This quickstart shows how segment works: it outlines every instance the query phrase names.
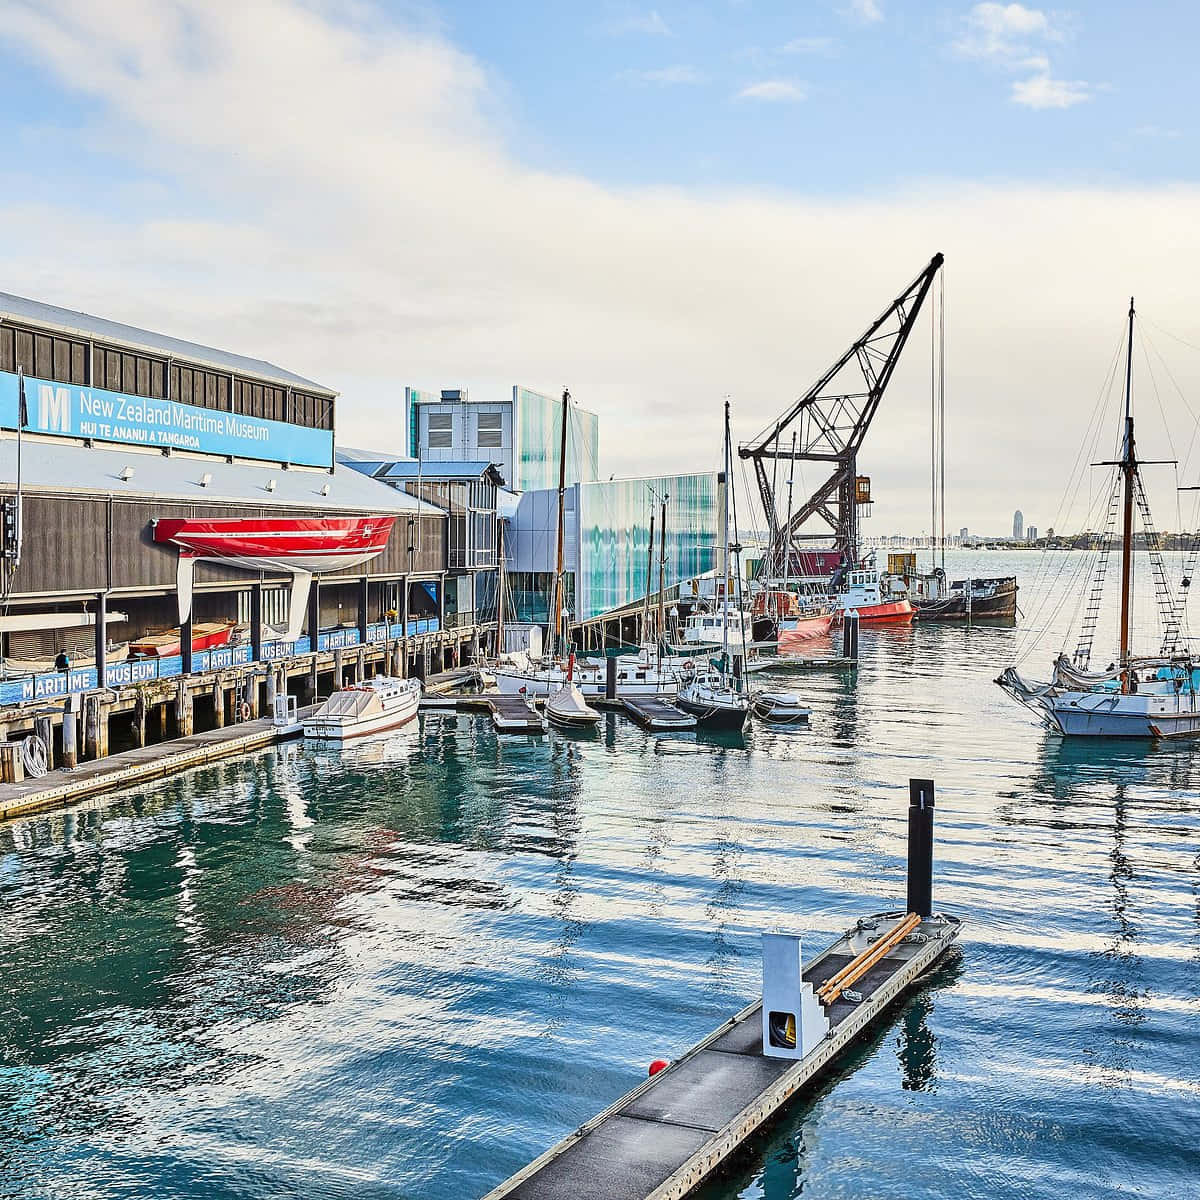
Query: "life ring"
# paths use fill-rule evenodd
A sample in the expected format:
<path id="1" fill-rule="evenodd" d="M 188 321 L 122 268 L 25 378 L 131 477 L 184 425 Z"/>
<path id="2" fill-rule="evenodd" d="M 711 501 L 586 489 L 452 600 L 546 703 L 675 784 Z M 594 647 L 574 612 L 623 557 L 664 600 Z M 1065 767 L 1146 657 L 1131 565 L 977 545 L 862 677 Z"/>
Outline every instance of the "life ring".
<path id="1" fill-rule="evenodd" d="M 251 708 L 248 702 L 243 701 L 240 707 L 240 717 L 242 722 L 246 722 L 250 720 L 251 716 Z"/>

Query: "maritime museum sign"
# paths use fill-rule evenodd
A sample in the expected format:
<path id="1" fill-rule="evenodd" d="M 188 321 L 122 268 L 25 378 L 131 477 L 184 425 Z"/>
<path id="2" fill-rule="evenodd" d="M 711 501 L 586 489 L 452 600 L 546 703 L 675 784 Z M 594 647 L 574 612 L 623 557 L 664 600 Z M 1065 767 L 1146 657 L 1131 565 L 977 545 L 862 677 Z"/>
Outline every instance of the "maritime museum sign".
<path id="1" fill-rule="evenodd" d="M 116 443 L 182 450 L 301 465 L 329 467 L 333 460 L 333 432 L 161 399 L 134 397 L 102 389 L 81 387 L 25 377 L 25 431 Z M 0 371 L 0 425 L 15 430 L 19 417 L 18 376 Z"/>

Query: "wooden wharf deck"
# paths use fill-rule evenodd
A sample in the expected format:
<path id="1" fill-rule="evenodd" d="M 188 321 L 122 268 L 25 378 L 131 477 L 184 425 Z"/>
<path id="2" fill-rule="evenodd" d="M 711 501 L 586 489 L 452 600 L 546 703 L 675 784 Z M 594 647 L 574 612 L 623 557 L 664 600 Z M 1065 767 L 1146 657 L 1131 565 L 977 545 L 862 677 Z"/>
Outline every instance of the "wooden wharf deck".
<path id="1" fill-rule="evenodd" d="M 217 760 L 259 749 L 275 742 L 300 735 L 300 726 L 278 727 L 269 719 L 256 719 L 218 728 L 163 743 L 145 746 L 82 763 L 71 769 L 58 769 L 39 777 L 27 777 L 20 782 L 0 784 L 0 820 L 65 806 L 104 792 L 138 785 Z M 300 719 L 315 710 L 314 706 L 300 711 Z"/>
<path id="2" fill-rule="evenodd" d="M 665 698 L 654 696 L 640 696 L 638 697 L 625 697 L 622 702 L 624 710 L 638 724 L 651 731 L 682 731 L 695 729 L 697 725 L 696 717 L 686 712 Z"/>
<path id="3" fill-rule="evenodd" d="M 676 1200 L 699 1186 L 787 1103 L 805 1094 L 822 1071 L 884 1015 L 889 1005 L 944 955 L 960 932 L 958 919 L 937 914 L 921 921 L 919 938 L 899 943 L 854 984 L 862 1002 L 840 997 L 827 1009 L 831 1031 L 799 1061 L 765 1056 L 762 1052 L 762 1005 L 756 1001 L 689 1049 L 665 1069 L 640 1084 L 487 1195 L 483 1200 Z M 866 947 L 868 934 L 856 926 L 804 966 L 804 978 L 818 987 L 836 974 Z M 904 914 L 891 912 L 869 920 L 895 920 Z"/>

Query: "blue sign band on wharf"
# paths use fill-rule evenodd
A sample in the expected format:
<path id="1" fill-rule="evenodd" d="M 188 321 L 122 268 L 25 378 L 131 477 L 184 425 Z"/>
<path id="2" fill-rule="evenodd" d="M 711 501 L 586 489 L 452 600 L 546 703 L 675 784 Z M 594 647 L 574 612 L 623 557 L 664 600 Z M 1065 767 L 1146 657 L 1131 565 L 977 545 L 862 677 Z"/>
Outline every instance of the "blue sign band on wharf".
<path id="1" fill-rule="evenodd" d="M 333 432 L 162 399 L 130 396 L 116 392 L 25 377 L 27 422 L 24 427 L 26 432 L 167 449 L 174 449 L 307 466 L 328 467 L 333 463 Z M 18 376 L 12 372 L 0 372 L 0 426 L 16 430 L 19 419 Z"/>

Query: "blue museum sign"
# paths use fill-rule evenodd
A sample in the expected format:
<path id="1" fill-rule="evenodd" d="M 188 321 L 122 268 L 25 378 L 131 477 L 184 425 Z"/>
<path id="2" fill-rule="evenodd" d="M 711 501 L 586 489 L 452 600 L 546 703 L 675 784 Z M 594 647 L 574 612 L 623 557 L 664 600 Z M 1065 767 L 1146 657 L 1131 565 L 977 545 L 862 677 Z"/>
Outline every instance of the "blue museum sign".
<path id="1" fill-rule="evenodd" d="M 189 451 L 308 466 L 329 467 L 333 462 L 333 432 L 162 399 L 129 396 L 121 393 L 25 377 L 26 415 L 24 431 L 123 444 Z M 17 374 L 0 371 L 0 426 L 17 429 L 20 408 Z"/>

